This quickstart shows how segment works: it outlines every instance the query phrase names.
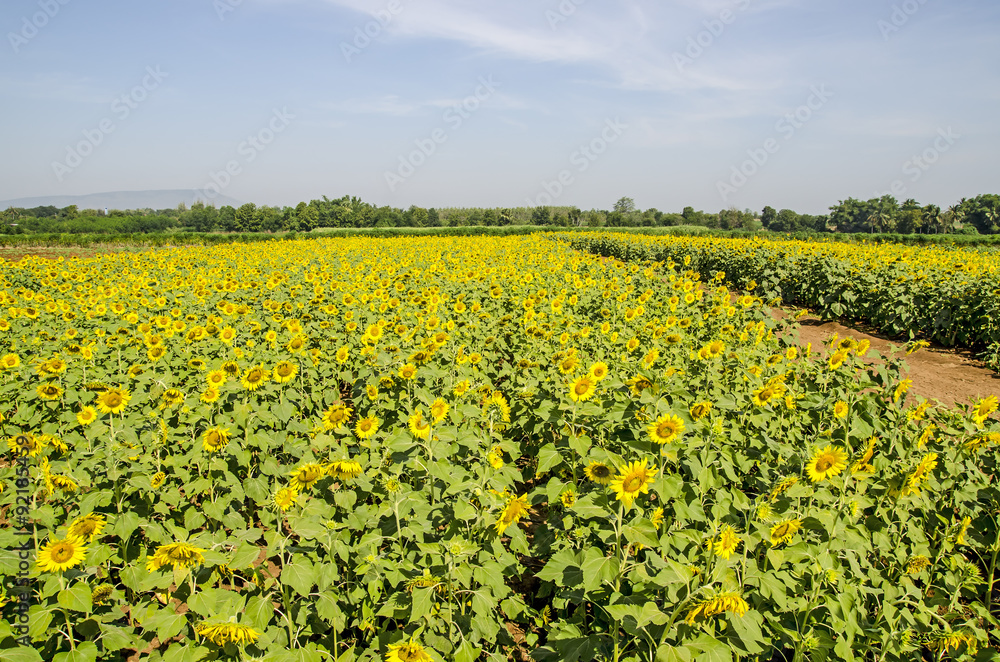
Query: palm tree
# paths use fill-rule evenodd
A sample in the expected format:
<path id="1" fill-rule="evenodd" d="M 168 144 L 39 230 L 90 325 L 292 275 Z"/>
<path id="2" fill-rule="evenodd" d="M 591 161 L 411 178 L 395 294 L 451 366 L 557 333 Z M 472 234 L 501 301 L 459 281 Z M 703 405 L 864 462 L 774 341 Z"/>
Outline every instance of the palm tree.
<path id="1" fill-rule="evenodd" d="M 951 206 L 948 211 L 950 216 L 947 220 L 944 229 L 945 233 L 950 232 L 955 230 L 957 225 L 963 222 L 966 216 L 964 201 L 966 200 L 964 199 L 959 203 Z"/>

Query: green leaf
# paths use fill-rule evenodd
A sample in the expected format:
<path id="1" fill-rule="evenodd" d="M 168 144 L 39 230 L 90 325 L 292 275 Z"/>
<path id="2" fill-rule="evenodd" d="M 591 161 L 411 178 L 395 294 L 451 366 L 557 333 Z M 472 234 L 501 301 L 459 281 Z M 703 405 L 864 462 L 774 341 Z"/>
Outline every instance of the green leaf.
<path id="1" fill-rule="evenodd" d="M 410 622 L 413 623 L 425 618 L 432 619 L 432 611 L 434 604 L 434 588 L 427 588 L 419 587 L 413 589 L 412 596 L 412 602 Z"/>
<path id="2" fill-rule="evenodd" d="M 86 583 L 81 582 L 68 589 L 61 591 L 58 595 L 58 603 L 63 607 L 69 610 L 88 613 L 92 610 L 92 603 L 91 598 L 92 592 L 90 588 Z"/>
<path id="3" fill-rule="evenodd" d="M 475 662 L 480 656 L 482 649 L 475 646 L 467 640 L 463 640 L 462 644 L 458 648 L 454 654 L 454 658 L 455 662 Z"/>
<path id="4" fill-rule="evenodd" d="M 42 662 L 42 658 L 35 648 L 32 648 L 20 646 L 20 647 L 8 649 L 0 649 L 0 661 L 7 662 Z"/>
<path id="5" fill-rule="evenodd" d="M 694 642 L 688 645 L 700 652 L 697 658 L 699 662 L 732 662 L 732 651 L 728 645 L 703 632 Z"/>
<path id="6" fill-rule="evenodd" d="M 538 465 L 536 470 L 536 474 L 540 474 L 550 470 L 562 461 L 562 457 L 558 450 L 552 442 L 540 448 L 538 454 Z"/>
<path id="7" fill-rule="evenodd" d="M 644 518 L 632 525 L 628 525 L 623 528 L 622 532 L 626 539 L 631 543 L 638 543 L 655 548 L 659 546 L 659 541 L 658 534 L 654 525 L 650 520 Z"/>
<path id="8" fill-rule="evenodd" d="M 595 547 L 589 547 L 581 567 L 583 578 L 583 586 L 588 592 L 597 590 L 606 582 L 612 581 L 618 572 L 619 564 L 617 558 L 605 556 L 601 550 Z"/>
<path id="9" fill-rule="evenodd" d="M 308 561 L 302 563 L 293 563 L 284 567 L 281 572 L 280 579 L 282 583 L 289 586 L 298 593 L 303 596 L 308 596 L 314 584 L 314 570 L 311 565 L 307 565 Z"/>

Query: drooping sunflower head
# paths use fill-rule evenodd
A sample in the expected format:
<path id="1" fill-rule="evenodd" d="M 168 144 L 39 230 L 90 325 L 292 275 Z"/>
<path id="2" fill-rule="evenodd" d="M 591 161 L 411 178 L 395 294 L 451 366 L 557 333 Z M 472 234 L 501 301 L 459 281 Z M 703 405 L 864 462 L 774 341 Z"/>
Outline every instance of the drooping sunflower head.
<path id="1" fill-rule="evenodd" d="M 92 604 L 97 605 L 103 604 L 109 600 L 114 591 L 114 587 L 108 584 L 97 586 L 92 592 Z"/>
<path id="2" fill-rule="evenodd" d="M 63 392 L 63 389 L 56 384 L 50 383 L 46 383 L 39 385 L 36 389 L 36 393 L 41 399 L 50 401 L 58 399 Z"/>
<path id="3" fill-rule="evenodd" d="M 321 463 L 311 462 L 300 467 L 289 473 L 293 487 L 298 491 L 311 488 L 317 482 L 327 474 L 326 470 Z"/>
<path id="4" fill-rule="evenodd" d="M 770 541 L 773 547 L 783 543 L 788 543 L 800 529 L 802 522 L 798 519 L 787 519 L 773 526 L 770 531 Z"/>
<path id="5" fill-rule="evenodd" d="M 286 511 L 297 502 L 299 494 L 298 490 L 293 487 L 281 487 L 274 493 L 273 498 L 274 504 L 282 511 Z"/>
<path id="6" fill-rule="evenodd" d="M 693 405 L 690 409 L 690 414 L 696 421 L 708 416 L 711 411 L 712 403 L 708 402 L 701 402 Z"/>
<path id="7" fill-rule="evenodd" d="M 164 407 L 169 408 L 173 407 L 184 402 L 184 393 L 177 389 L 171 388 L 164 392 L 162 399 L 162 403 Z"/>
<path id="8" fill-rule="evenodd" d="M 166 479 L 166 474 L 161 471 L 153 475 L 150 482 L 151 488 L 155 490 L 162 486 Z"/>
<path id="9" fill-rule="evenodd" d="M 147 571 L 151 572 L 167 566 L 183 568 L 188 568 L 204 564 L 205 560 L 203 554 L 205 550 L 185 542 L 176 542 L 159 546 L 152 557 L 147 563 Z"/>
<path id="10" fill-rule="evenodd" d="M 233 361 L 226 361 L 222 366 L 222 371 L 230 378 L 234 378 L 240 375 L 242 371 L 240 366 L 237 362 Z"/>
<path id="11" fill-rule="evenodd" d="M 260 632 L 250 626 L 238 623 L 233 619 L 229 622 L 221 623 L 214 623 L 201 622 L 195 628 L 195 634 L 208 640 L 217 646 L 223 647 L 228 643 L 232 643 L 240 647 L 256 642 L 260 636 Z"/>
<path id="12" fill-rule="evenodd" d="M 35 457 L 43 450 L 43 443 L 40 439 L 29 433 L 20 433 L 8 439 L 7 444 L 11 452 L 18 456 Z"/>

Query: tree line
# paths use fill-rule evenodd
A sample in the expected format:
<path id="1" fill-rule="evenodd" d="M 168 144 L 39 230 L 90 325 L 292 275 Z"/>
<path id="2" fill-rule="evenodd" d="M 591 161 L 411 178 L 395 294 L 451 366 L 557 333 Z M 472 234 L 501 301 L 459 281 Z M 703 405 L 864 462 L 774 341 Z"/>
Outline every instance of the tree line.
<path id="1" fill-rule="evenodd" d="M 990 194 L 960 201 L 945 210 L 935 205 L 922 205 L 911 199 L 901 203 L 889 195 L 865 201 L 849 198 L 833 205 L 827 215 L 812 215 L 766 206 L 760 212 L 732 207 L 715 212 L 698 211 L 689 206 L 677 214 L 652 208 L 640 211 L 632 198 L 622 197 L 610 209 L 585 211 L 573 206 L 495 208 L 437 208 L 376 206 L 353 196 L 317 199 L 292 206 L 278 207 L 248 203 L 238 207 L 206 205 L 201 202 L 169 209 L 112 210 L 106 214 L 99 210 L 64 207 L 10 208 L 3 213 L 0 234 L 64 233 L 133 234 L 165 232 L 308 232 L 318 228 L 363 228 L 497 226 L 527 225 L 562 227 L 665 227 L 696 226 L 710 229 L 783 232 L 813 232 L 927 234 L 992 234 L 1000 232 L 1000 196 Z"/>

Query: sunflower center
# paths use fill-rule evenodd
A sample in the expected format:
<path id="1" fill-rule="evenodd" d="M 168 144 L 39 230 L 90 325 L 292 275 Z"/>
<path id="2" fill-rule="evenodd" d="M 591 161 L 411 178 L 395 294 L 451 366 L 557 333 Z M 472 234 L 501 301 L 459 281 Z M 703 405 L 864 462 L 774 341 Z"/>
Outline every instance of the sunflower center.
<path id="1" fill-rule="evenodd" d="M 51 553 L 51 557 L 54 562 L 62 564 L 68 561 L 73 557 L 74 549 L 73 545 L 67 542 L 61 542 L 52 548 Z"/>
<path id="2" fill-rule="evenodd" d="M 106 404 L 111 407 L 116 407 L 120 405 L 122 400 L 121 396 L 116 393 L 111 393 L 106 396 Z"/>
<path id="3" fill-rule="evenodd" d="M 629 492 L 635 492 L 639 490 L 644 483 L 643 477 L 638 475 L 632 475 L 623 482 L 623 490 Z"/>
<path id="4" fill-rule="evenodd" d="M 831 458 L 827 456 L 823 456 L 817 459 L 816 468 L 818 471 L 825 472 L 833 466 L 833 462 Z"/>
<path id="5" fill-rule="evenodd" d="M 589 389 L 589 384 L 585 382 L 577 383 L 574 389 L 577 395 L 582 395 L 586 393 Z"/>
<path id="6" fill-rule="evenodd" d="M 596 476 L 600 478 L 605 478 L 610 475 L 610 471 L 607 467 L 603 466 L 599 466 L 594 468 L 593 473 Z"/>
<path id="7" fill-rule="evenodd" d="M 668 437 L 674 434 L 674 428 L 671 422 L 665 422 L 660 424 L 657 428 L 657 435 L 660 437 Z"/>

